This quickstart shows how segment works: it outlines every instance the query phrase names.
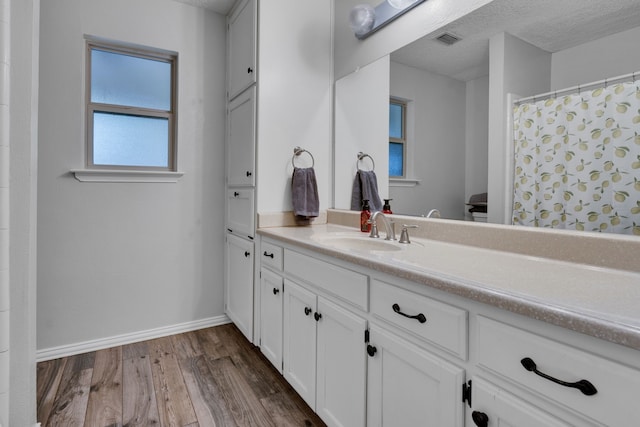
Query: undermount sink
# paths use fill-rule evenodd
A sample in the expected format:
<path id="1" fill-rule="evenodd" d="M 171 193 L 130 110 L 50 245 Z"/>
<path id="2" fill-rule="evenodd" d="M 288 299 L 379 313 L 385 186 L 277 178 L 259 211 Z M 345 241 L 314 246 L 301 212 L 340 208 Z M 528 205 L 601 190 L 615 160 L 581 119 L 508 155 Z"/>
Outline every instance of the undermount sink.
<path id="1" fill-rule="evenodd" d="M 344 250 L 351 250 L 363 252 L 385 252 L 400 251 L 406 249 L 407 245 L 398 243 L 397 241 L 386 240 L 383 238 L 371 238 L 366 234 L 360 234 L 344 233 L 332 233 L 312 236 L 312 239 L 321 244 L 333 247 L 334 248 Z"/>

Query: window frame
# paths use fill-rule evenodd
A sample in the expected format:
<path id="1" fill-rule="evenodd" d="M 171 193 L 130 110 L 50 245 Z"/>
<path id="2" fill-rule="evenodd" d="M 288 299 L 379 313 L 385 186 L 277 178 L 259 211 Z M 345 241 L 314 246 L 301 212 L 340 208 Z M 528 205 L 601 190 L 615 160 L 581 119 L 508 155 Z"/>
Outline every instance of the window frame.
<path id="1" fill-rule="evenodd" d="M 86 59 L 85 98 L 85 125 L 86 129 L 85 144 L 85 165 L 87 170 L 104 170 L 130 172 L 177 172 L 177 79 L 178 57 L 177 53 L 136 45 L 86 37 L 85 50 Z M 170 109 L 166 110 L 111 104 L 91 102 L 92 50 L 96 50 L 168 63 L 171 65 Z M 93 161 L 94 148 L 93 139 L 94 121 L 93 117 L 96 112 L 119 114 L 132 117 L 166 118 L 168 122 L 167 166 L 110 165 L 96 164 Z"/>
<path id="2" fill-rule="evenodd" d="M 403 167 L 402 169 L 403 175 L 392 175 L 389 173 L 389 179 L 407 179 L 407 152 L 408 148 L 407 139 L 407 106 L 408 102 L 402 99 L 391 97 L 390 96 L 389 105 L 401 105 L 401 137 L 399 138 L 388 136 L 389 144 L 394 143 L 402 144 L 402 152 L 403 156 L 402 163 Z"/>

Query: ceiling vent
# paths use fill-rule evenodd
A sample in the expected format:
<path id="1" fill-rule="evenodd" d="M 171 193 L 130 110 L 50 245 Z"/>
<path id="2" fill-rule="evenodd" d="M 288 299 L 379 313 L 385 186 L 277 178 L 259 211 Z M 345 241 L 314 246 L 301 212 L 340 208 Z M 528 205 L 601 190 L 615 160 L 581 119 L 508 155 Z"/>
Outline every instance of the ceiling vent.
<path id="1" fill-rule="evenodd" d="M 457 42 L 461 40 L 461 39 L 454 35 L 449 33 L 443 33 L 443 34 L 437 37 L 436 40 L 437 40 L 444 44 L 448 45 L 452 45 Z"/>

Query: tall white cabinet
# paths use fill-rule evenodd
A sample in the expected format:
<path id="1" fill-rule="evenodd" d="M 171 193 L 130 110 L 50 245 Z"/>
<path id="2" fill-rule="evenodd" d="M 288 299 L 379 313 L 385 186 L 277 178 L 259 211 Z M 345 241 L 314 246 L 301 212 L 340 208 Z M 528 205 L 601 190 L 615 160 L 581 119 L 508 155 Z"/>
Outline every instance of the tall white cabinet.
<path id="1" fill-rule="evenodd" d="M 233 267 L 243 265 L 244 259 L 234 260 L 230 258 L 244 256 L 244 251 L 233 251 L 234 245 L 227 242 L 227 273 L 225 277 L 226 312 L 234 322 L 252 326 L 241 329 L 251 342 L 258 344 L 261 338 L 260 317 L 261 288 L 258 262 L 261 258 L 259 236 L 255 235 L 258 212 L 277 213 L 292 211 L 290 196 L 293 148 L 298 145 L 313 153 L 322 209 L 327 205 L 330 167 L 332 131 L 332 3 L 325 0 L 238 0 L 228 16 L 227 47 L 227 130 L 225 150 L 226 168 L 226 221 L 227 237 L 235 236 L 247 242 L 255 264 L 242 272 L 234 271 Z M 244 313 L 241 320 L 237 314 Z"/>
<path id="2" fill-rule="evenodd" d="M 251 342 L 254 338 L 254 244 L 255 226 L 256 114 L 256 27 L 257 5 L 256 0 L 245 0 L 235 6 L 228 18 L 227 127 L 225 148 L 227 197 L 226 202 L 225 286 L 225 312 Z"/>
<path id="3" fill-rule="evenodd" d="M 242 92 L 253 85 L 257 81 L 256 59 L 257 5 L 256 0 L 245 0 L 238 3 L 231 12 L 228 18 L 228 77 L 227 81 L 228 99 L 233 99 Z"/>

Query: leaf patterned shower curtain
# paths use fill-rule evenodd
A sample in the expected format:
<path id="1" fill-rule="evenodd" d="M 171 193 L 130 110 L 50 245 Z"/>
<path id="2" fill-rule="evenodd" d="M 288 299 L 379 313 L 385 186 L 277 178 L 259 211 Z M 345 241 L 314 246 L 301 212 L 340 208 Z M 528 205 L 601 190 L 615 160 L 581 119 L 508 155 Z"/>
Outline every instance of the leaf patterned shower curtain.
<path id="1" fill-rule="evenodd" d="M 514 107 L 514 141 L 515 147 L 513 223 L 522 225 L 640 235 L 640 82 L 628 82 L 600 88 L 596 90 L 522 104 Z"/>

